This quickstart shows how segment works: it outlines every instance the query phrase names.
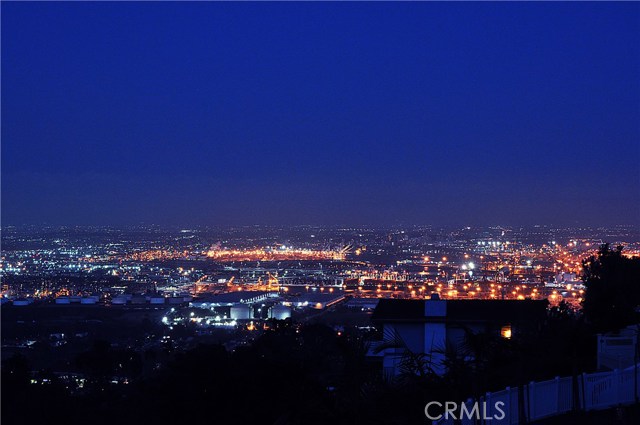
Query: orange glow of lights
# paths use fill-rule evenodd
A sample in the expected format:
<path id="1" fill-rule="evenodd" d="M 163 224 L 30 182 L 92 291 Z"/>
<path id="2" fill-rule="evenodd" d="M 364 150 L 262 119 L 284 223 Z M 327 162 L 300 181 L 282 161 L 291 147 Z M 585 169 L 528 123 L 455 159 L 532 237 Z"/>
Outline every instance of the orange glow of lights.
<path id="1" fill-rule="evenodd" d="M 500 333 L 502 338 L 509 339 L 512 337 L 512 332 L 511 325 L 506 325 L 501 328 L 501 332 Z"/>

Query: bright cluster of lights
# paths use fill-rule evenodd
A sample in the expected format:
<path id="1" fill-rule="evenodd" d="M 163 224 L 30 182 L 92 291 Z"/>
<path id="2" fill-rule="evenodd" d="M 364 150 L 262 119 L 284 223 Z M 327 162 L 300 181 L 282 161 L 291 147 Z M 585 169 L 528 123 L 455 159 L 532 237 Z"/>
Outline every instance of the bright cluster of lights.
<path id="1" fill-rule="evenodd" d="M 124 260 L 140 261 L 140 262 L 160 260 L 179 259 L 184 258 L 188 258 L 190 254 L 188 251 L 166 250 L 158 249 L 156 250 L 148 250 L 135 252 L 128 254 L 124 257 Z"/>
<path id="2" fill-rule="evenodd" d="M 298 260 L 345 260 L 345 251 L 298 249 L 291 247 L 282 246 L 277 249 L 260 248 L 254 249 L 217 249 L 208 251 L 206 255 L 210 258 L 221 261 L 275 261 Z"/>

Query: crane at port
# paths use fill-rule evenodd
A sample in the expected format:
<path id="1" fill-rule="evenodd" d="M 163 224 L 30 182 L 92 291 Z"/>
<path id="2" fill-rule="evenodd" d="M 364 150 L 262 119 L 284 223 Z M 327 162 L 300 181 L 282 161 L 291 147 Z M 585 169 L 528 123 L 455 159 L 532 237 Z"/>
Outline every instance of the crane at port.
<path id="1" fill-rule="evenodd" d="M 279 290 L 280 284 L 278 278 L 269 272 L 267 272 L 268 278 L 268 282 L 267 289 L 270 290 L 275 290 L 275 291 Z"/>

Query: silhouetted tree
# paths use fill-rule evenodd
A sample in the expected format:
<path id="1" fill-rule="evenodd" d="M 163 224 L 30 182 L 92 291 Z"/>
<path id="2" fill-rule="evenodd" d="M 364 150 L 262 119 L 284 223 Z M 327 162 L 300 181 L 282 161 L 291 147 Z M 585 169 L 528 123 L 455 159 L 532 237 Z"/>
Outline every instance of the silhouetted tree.
<path id="1" fill-rule="evenodd" d="M 584 273 L 583 277 L 586 287 L 586 292 L 583 307 L 586 320 L 590 323 L 599 331 L 609 331 L 618 329 L 634 322 L 636 318 L 636 309 L 640 303 L 640 258 L 627 258 L 622 254 L 623 248 L 620 246 L 612 250 L 608 244 L 603 244 L 597 254 L 583 261 Z"/>

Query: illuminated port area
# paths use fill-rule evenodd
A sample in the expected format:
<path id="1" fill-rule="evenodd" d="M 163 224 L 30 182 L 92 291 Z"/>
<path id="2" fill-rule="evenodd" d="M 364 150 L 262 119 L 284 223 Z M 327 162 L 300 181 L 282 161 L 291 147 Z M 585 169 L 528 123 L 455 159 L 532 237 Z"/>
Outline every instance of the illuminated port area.
<path id="1" fill-rule="evenodd" d="M 339 251 L 327 251 L 304 249 L 297 249 L 296 248 L 284 246 L 270 249 L 268 248 L 237 250 L 219 249 L 213 249 L 207 252 L 207 257 L 220 261 L 276 261 L 299 260 L 344 260 L 346 251 L 347 253 L 350 247 L 346 247 Z"/>
<path id="2" fill-rule="evenodd" d="M 594 254 L 600 245 L 613 237 L 616 244 L 625 245 L 625 256 L 639 255 L 638 235 L 632 229 L 621 227 L 610 229 L 557 229 L 542 227 L 514 229 L 504 227 L 447 229 L 420 227 L 397 230 L 356 228 L 352 229 L 303 228 L 279 229 L 290 237 L 277 236 L 278 229 L 264 228 L 269 238 L 257 238 L 253 227 L 244 237 L 240 229 L 214 231 L 207 229 L 168 231 L 144 242 L 133 241 L 121 230 L 89 229 L 75 236 L 73 232 L 49 233 L 51 237 L 34 236 L 29 229 L 8 228 L 3 232 L 2 275 L 2 302 L 18 306 L 24 304 L 106 306 L 114 307 L 179 305 L 231 293 L 266 292 L 285 304 L 293 295 L 344 293 L 346 298 L 376 298 L 423 299 L 436 295 L 442 299 L 548 299 L 552 304 L 566 300 L 578 309 L 584 293 L 581 277 L 583 260 Z M 254 248 L 261 241 L 262 247 Z"/>
<path id="3" fill-rule="evenodd" d="M 147 234 L 143 241 L 135 240 L 125 230 L 90 228 L 76 232 L 51 230 L 45 238 L 32 229 L 6 228 L 3 233 L 2 276 L 2 304 L 16 308 L 32 305 L 55 309 L 76 308 L 147 310 L 157 320 L 168 326 L 193 323 L 195 328 L 220 327 L 246 329 L 271 318 L 270 312 L 275 309 L 280 317 L 304 320 L 322 310 L 366 299 L 374 306 L 378 299 L 509 300 L 548 300 L 552 306 L 565 302 L 578 312 L 586 290 L 581 279 L 583 261 L 593 255 L 606 239 L 625 246 L 625 256 L 638 256 L 638 233 L 631 228 L 593 229 L 558 229 L 547 227 L 517 228 L 500 227 L 480 228 L 451 228 L 413 227 L 405 229 L 331 228 L 257 228 L 246 229 L 184 229 L 176 231 L 136 230 Z"/>

